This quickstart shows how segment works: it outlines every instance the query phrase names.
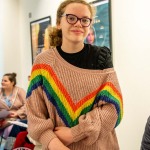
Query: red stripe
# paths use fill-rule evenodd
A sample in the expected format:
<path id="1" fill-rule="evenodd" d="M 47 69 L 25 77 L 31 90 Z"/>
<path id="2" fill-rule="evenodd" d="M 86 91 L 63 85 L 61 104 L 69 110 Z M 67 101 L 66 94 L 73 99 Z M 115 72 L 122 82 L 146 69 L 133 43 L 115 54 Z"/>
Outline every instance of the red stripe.
<path id="1" fill-rule="evenodd" d="M 93 97 L 106 86 L 110 86 L 120 98 L 122 103 L 122 97 L 118 90 L 115 87 L 111 82 L 107 82 L 91 93 L 82 99 L 76 104 L 74 104 L 72 99 L 71 98 L 69 94 L 66 90 L 63 85 L 57 77 L 55 73 L 52 68 L 48 65 L 44 64 L 37 64 L 39 65 L 34 65 L 34 68 L 33 66 L 32 72 L 39 69 L 42 69 L 48 72 L 51 77 L 52 77 L 55 82 L 57 86 L 63 94 L 64 96 L 67 100 L 69 104 L 73 110 L 74 112 L 86 102 Z"/>

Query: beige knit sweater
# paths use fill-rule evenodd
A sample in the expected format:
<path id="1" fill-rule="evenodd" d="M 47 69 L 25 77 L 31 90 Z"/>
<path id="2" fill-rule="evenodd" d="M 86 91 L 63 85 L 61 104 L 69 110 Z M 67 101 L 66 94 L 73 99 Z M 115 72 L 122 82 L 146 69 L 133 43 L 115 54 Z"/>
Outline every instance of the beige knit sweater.
<path id="1" fill-rule="evenodd" d="M 31 78 L 27 93 L 27 106 L 28 128 L 29 135 L 35 140 L 41 143 L 43 147 L 43 149 L 47 149 L 48 144 L 52 139 L 56 137 L 53 131 L 54 128 L 58 126 L 66 126 L 71 128 L 72 133 L 74 141 L 71 145 L 67 146 L 72 150 L 119 150 L 118 142 L 116 136 L 115 129 L 119 124 L 122 118 L 123 114 L 123 106 L 121 93 L 117 78 L 116 73 L 113 68 L 102 70 L 91 70 L 79 68 L 72 65 L 65 61 L 59 54 L 56 49 L 51 49 L 38 55 L 32 69 Z"/>
<path id="2" fill-rule="evenodd" d="M 26 119 L 26 111 L 25 107 L 26 99 L 26 93 L 22 88 L 15 86 L 13 90 L 12 96 L 10 100 L 11 100 L 12 106 L 10 107 L 9 108 L 5 102 L 4 97 L 2 91 L 1 87 L 0 89 L 0 109 L 5 109 L 9 111 L 12 111 L 17 112 L 19 119 Z"/>

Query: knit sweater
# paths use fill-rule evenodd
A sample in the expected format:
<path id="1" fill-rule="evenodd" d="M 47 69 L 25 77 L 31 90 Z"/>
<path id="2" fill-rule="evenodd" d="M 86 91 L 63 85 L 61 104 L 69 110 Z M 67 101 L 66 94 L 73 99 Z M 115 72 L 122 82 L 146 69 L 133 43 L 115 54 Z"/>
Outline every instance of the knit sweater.
<path id="1" fill-rule="evenodd" d="M 11 98 L 12 106 L 10 107 L 9 108 L 5 102 L 4 97 L 2 92 L 2 88 L 0 88 L 0 109 L 7 109 L 5 110 L 16 112 L 18 114 L 18 118 L 21 119 L 26 119 L 25 102 L 26 104 L 26 92 L 22 88 L 15 86 L 13 90 L 12 96 Z"/>
<path id="2" fill-rule="evenodd" d="M 47 149 L 48 144 L 52 139 L 57 137 L 53 131 L 54 128 L 60 126 L 65 126 L 70 127 L 73 137 L 74 142 L 68 146 L 71 150 L 119 150 L 118 142 L 116 137 L 115 128 L 119 125 L 123 115 L 123 105 L 121 92 L 115 70 L 112 68 L 101 70 L 91 70 L 79 68 L 72 65 L 65 61 L 59 54 L 55 48 L 38 55 L 32 69 L 31 78 L 27 93 L 27 106 L 28 128 L 29 135 L 35 140 L 41 143 L 43 147 L 43 149 Z"/>

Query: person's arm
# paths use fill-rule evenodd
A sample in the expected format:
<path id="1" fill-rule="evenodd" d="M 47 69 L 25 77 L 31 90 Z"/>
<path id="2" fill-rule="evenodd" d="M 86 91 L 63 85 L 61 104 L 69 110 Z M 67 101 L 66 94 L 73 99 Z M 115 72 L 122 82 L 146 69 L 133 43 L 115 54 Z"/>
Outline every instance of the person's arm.
<path id="1" fill-rule="evenodd" d="M 58 138 L 53 138 L 55 139 L 51 139 L 53 140 L 49 143 L 48 148 L 50 150 L 71 150 L 67 147 L 61 142 L 60 141 Z"/>
<path id="2" fill-rule="evenodd" d="M 26 93 L 22 88 L 16 87 L 15 88 L 16 91 L 14 96 L 15 98 L 14 103 L 11 110 L 8 112 L 10 112 L 9 116 L 10 118 L 14 118 L 25 119 L 26 117 L 25 102 L 26 104 Z"/>
<path id="3" fill-rule="evenodd" d="M 49 142 L 54 138 L 56 138 L 56 136 L 53 132 L 54 125 L 52 119 L 51 120 L 48 114 L 47 105 L 46 107 L 45 100 L 43 94 L 43 90 L 41 86 L 37 87 L 37 88 L 31 91 L 30 89 L 30 86 L 29 86 L 27 94 L 27 101 L 26 105 L 27 111 L 28 129 L 29 135 L 35 140 L 43 144 L 48 146 Z M 32 80 L 30 84 L 30 85 L 34 84 Z M 32 92 L 31 94 L 30 91 Z"/>
<path id="4" fill-rule="evenodd" d="M 113 77 L 108 76 L 109 80 L 111 77 L 112 79 L 116 84 L 114 87 L 112 83 L 106 82 L 109 84 L 105 84 L 98 94 L 95 100 L 95 107 L 89 112 L 79 117 L 78 125 L 75 126 L 71 128 L 66 128 L 62 127 L 56 128 L 55 132 L 59 138 L 63 143 L 67 145 L 76 142 L 80 141 L 87 145 L 91 145 L 97 141 L 98 139 L 102 139 L 112 132 L 113 132 L 114 128 L 117 127 L 122 119 L 123 113 L 123 108 L 122 97 L 119 88 L 119 84 L 117 84 L 117 78 L 115 81 L 115 75 L 114 73 Z"/>
<path id="5" fill-rule="evenodd" d="M 45 147 L 52 150 L 65 150 L 69 150 L 57 137 L 53 131 L 54 127 L 54 123 L 50 117 L 49 117 L 47 108 L 47 104 L 45 103 L 45 99 L 43 95 L 43 91 L 42 87 L 38 87 L 37 89 L 33 90 L 31 95 L 27 98 L 27 105 L 26 103 L 27 111 L 28 129 L 29 136 L 36 141 L 40 142 Z M 61 149 L 60 148 L 61 146 Z"/>
<path id="6" fill-rule="evenodd" d="M 113 67 L 112 58 L 112 54 L 111 56 L 112 53 L 110 49 L 104 46 L 105 47 L 100 47 L 99 51 L 98 49 L 97 58 L 97 67 L 96 65 L 97 69 L 101 69 L 112 68 Z"/>
<path id="7" fill-rule="evenodd" d="M 86 114 L 81 116 L 79 119 L 79 124 L 71 128 L 65 127 L 56 127 L 55 129 L 55 133 L 60 140 L 66 145 L 69 145 L 74 142 L 78 142 L 78 141 L 82 142 L 86 145 L 91 145 L 95 142 L 96 142 L 98 138 L 101 139 L 109 134 L 114 128 L 116 124 L 117 120 L 117 114 L 116 110 L 112 104 L 108 104 L 108 103 L 106 104 L 99 104 L 100 106 L 95 108 L 91 111 Z"/>
<path id="8" fill-rule="evenodd" d="M 91 111 L 86 114 L 81 116 L 79 119 L 79 124 L 76 126 L 71 128 L 72 133 L 74 142 L 78 142 L 78 141 L 82 140 L 83 143 L 87 145 L 91 145 L 96 142 L 98 138 L 102 138 L 106 136 L 114 129 L 116 124 L 117 118 L 117 113 L 115 107 L 111 104 L 107 104 L 109 103 L 103 105 L 99 105 L 101 106 L 95 108 Z"/>
<path id="9" fill-rule="evenodd" d="M 96 107 L 92 110 L 79 118 L 79 124 L 71 129 L 72 131 L 74 142 L 76 142 L 82 140 L 85 144 L 90 145 L 97 141 L 97 139 L 101 139 L 106 136 L 111 132 L 113 131 L 115 127 L 117 127 L 120 123 L 122 119 L 123 115 L 123 102 L 120 88 L 116 73 L 115 72 L 110 74 L 105 79 L 103 84 L 103 88 L 101 88 L 96 97 L 95 102 Z"/>
<path id="10" fill-rule="evenodd" d="M 41 56 L 39 55 L 35 61 L 32 70 L 30 82 L 27 92 L 27 97 L 26 95 L 27 100 L 26 107 L 27 113 L 28 127 L 28 131 L 29 135 L 31 138 L 39 143 L 41 143 L 44 148 L 52 150 L 69 150 L 57 137 L 55 133 L 53 132 L 55 125 L 55 109 L 52 103 L 49 102 L 47 95 L 48 93 L 44 90 L 46 90 L 45 86 L 50 86 L 45 78 L 45 77 L 42 71 L 43 71 L 42 65 L 39 61 L 42 59 L 37 59 Z M 51 113 L 51 117 L 50 115 Z"/>
<path id="11" fill-rule="evenodd" d="M 148 117 L 145 127 L 145 129 L 142 140 L 141 145 L 141 149 L 139 150 L 149 150 L 150 148 L 150 117 Z"/>
<path id="12" fill-rule="evenodd" d="M 26 92 L 21 88 L 19 88 L 18 95 L 19 100 L 22 104 L 22 106 L 17 110 L 17 114 L 20 119 L 22 119 L 26 118 L 26 106 L 25 108 L 26 100 Z"/>

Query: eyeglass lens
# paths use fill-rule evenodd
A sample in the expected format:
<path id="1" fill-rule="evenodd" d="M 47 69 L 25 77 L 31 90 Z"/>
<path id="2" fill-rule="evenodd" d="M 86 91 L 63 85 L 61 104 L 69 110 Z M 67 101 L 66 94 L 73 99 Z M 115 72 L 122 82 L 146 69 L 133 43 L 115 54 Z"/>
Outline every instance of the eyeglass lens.
<path id="1" fill-rule="evenodd" d="M 78 18 L 77 16 L 69 14 L 66 14 L 67 19 L 68 23 L 73 24 L 75 24 L 79 19 L 81 23 L 81 25 L 86 27 L 90 25 L 91 21 L 91 19 L 89 18 Z"/>

